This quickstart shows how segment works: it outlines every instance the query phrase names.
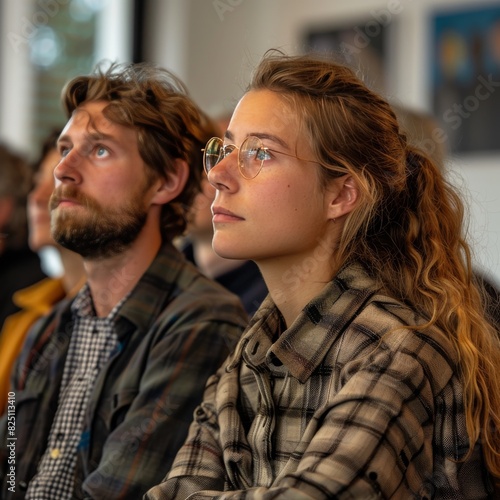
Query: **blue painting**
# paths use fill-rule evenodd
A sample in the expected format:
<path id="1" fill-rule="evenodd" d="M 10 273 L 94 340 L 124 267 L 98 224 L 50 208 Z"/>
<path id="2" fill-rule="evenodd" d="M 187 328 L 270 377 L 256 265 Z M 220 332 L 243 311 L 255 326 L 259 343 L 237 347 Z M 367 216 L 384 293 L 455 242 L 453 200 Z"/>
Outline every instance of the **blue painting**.
<path id="1" fill-rule="evenodd" d="M 447 135 L 451 152 L 459 153 L 476 153 L 500 150 L 500 6 L 489 5 L 482 8 L 476 7 L 467 10 L 439 12 L 433 14 L 431 23 L 433 36 L 431 64 L 433 109 L 436 117 L 441 123 Z"/>

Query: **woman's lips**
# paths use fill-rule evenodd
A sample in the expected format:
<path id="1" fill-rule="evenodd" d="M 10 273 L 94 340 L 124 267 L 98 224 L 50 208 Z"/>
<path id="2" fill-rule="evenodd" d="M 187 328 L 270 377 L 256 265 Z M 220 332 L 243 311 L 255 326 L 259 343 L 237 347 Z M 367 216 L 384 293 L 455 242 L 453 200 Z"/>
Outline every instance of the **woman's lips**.
<path id="1" fill-rule="evenodd" d="M 239 216 L 228 210 L 221 207 L 213 207 L 212 211 L 213 213 L 213 222 L 228 222 L 241 221 L 245 219 Z"/>

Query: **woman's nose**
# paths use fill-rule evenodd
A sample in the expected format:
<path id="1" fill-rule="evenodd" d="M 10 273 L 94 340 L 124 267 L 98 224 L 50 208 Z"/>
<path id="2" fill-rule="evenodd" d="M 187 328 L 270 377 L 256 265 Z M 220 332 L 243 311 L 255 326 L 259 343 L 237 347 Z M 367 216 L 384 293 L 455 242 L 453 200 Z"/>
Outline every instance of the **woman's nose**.
<path id="1" fill-rule="evenodd" d="M 223 189 L 233 189 L 238 184 L 239 172 L 238 162 L 239 164 L 238 150 L 235 146 L 231 147 L 227 146 L 224 152 L 223 158 L 208 172 L 207 177 L 211 185 L 220 190 Z"/>

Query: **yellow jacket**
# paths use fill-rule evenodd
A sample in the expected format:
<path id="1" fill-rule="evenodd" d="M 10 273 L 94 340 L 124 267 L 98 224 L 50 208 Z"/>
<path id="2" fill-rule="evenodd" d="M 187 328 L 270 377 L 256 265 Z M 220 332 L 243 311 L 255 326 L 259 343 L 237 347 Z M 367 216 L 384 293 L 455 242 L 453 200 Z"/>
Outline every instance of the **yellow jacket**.
<path id="1" fill-rule="evenodd" d="M 67 296 L 61 278 L 47 278 L 19 291 L 13 293 L 13 301 L 21 310 L 6 318 L 0 336 L 0 416 L 5 410 L 9 388 L 11 372 L 29 331 L 35 321 L 49 312 L 55 304 Z M 72 290 L 75 294 L 77 290 Z"/>

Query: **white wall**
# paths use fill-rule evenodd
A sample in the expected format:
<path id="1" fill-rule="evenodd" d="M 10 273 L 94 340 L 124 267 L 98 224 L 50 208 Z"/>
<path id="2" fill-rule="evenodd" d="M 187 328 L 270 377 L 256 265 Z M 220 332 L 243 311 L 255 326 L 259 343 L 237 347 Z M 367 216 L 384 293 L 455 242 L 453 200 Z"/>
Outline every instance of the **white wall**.
<path id="1" fill-rule="evenodd" d="M 17 1 L 3 1 L 1 8 L 1 30 L 2 42 L 0 46 L 0 59 L 2 66 L 0 73 L 0 139 L 10 144 L 21 151 L 25 151 L 25 146 L 31 142 L 31 118 L 33 94 L 32 79 L 32 68 L 29 62 L 29 37 L 32 36 L 35 24 L 33 18 L 34 12 L 27 1 Z"/>
<path id="2" fill-rule="evenodd" d="M 311 26 L 324 26 L 348 23 L 355 25 L 368 17 L 384 16 L 396 31 L 398 39 L 391 48 L 393 59 L 391 64 L 392 72 L 387 91 L 389 98 L 409 106 L 429 110 L 428 75 L 429 34 L 428 29 L 429 16 L 433 9 L 452 9 L 458 6 L 475 6 L 477 2 L 470 0 L 358 0 L 354 1 L 334 0 L 163 0 L 163 14 L 169 9 L 173 13 L 182 3 L 182 15 L 175 20 L 175 34 L 167 28 L 174 19 L 164 19 L 159 9 L 154 15 L 156 29 L 151 32 L 153 39 L 148 43 L 156 49 L 151 59 L 173 69 L 181 68 L 181 74 L 193 97 L 207 112 L 215 114 L 225 108 L 230 109 L 243 92 L 252 69 L 263 53 L 269 48 L 278 47 L 289 53 L 300 53 L 303 30 Z M 471 235 L 477 255 L 477 264 L 490 270 L 499 282 L 500 278 L 500 156 L 471 156 L 449 159 L 453 182 L 460 184 L 470 201 L 472 222 Z M 480 5 L 499 4 L 499 0 L 482 0 Z"/>
<path id="3" fill-rule="evenodd" d="M 189 2 L 181 1 L 147 0 L 145 4 L 147 9 L 145 15 L 149 22 L 145 30 L 144 52 L 148 55 L 147 59 L 154 61 L 158 64 L 168 68 L 183 80 L 187 81 L 187 66 L 189 58 L 188 47 L 188 28 L 190 21 L 188 17 L 189 11 Z"/>
<path id="4" fill-rule="evenodd" d="M 131 0 L 101 0 L 102 6 L 96 24 L 96 28 L 94 61 L 98 62 L 102 60 L 121 62 L 131 61 L 132 55 L 132 45 L 133 43 L 132 30 L 133 5 Z"/>

